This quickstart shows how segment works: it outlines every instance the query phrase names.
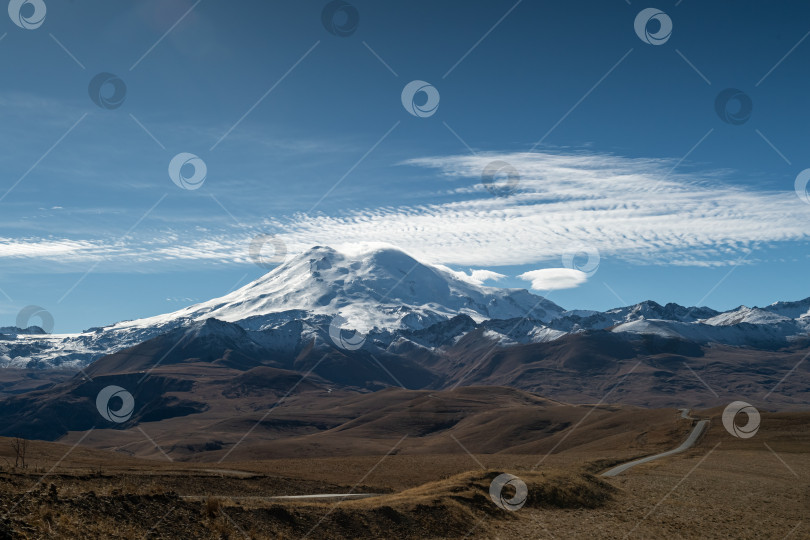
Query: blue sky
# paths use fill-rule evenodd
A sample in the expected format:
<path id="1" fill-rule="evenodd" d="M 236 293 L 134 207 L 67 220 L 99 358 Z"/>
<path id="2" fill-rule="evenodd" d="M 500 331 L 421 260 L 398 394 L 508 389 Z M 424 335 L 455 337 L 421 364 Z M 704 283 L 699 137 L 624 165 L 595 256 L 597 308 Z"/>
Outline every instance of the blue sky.
<path id="1" fill-rule="evenodd" d="M 646 299 L 725 308 L 807 297 L 809 206 L 794 191 L 795 176 L 810 166 L 810 98 L 806 66 L 810 56 L 807 3 L 663 1 L 653 6 L 672 20 L 673 34 L 661 45 L 646 44 L 633 29 L 637 13 L 651 5 L 623 1 L 561 2 L 351 2 L 359 16 L 355 32 L 343 37 L 330 34 L 321 22 L 325 1 L 217 3 L 213 1 L 157 0 L 134 3 L 44 1 L 47 16 L 37 29 L 19 28 L 9 17 L 0 22 L 0 64 L 5 73 L 0 99 L 0 326 L 12 323 L 23 306 L 38 304 L 54 314 L 55 330 L 65 332 L 169 311 L 223 294 L 267 271 L 249 261 L 248 246 L 256 234 L 276 234 L 293 254 L 311 244 L 391 243 L 454 270 L 486 269 L 506 276 L 488 285 L 530 287 L 523 273 L 573 266 L 589 270 L 585 280 L 557 271 L 529 275 L 538 287 L 579 286 L 551 291 L 548 297 L 567 308 L 605 309 Z M 168 176 L 169 161 L 184 151 L 200 157 L 208 172 L 199 190 L 181 190 Z M 409 114 L 402 105 L 401 90 L 414 79 L 430 83 L 440 95 L 438 110 L 426 118 Z M 726 88 L 738 88 L 753 103 L 753 114 L 740 126 L 724 122 L 716 113 L 715 98 Z M 98 73 L 113 73 L 127 86 L 122 105 L 107 110 L 91 101 L 87 86 Z M 481 183 L 481 172 L 492 162 L 507 162 L 521 178 L 515 193 L 489 192 Z M 585 259 L 573 252 L 599 253 L 598 268 L 584 268 Z M 28 4 L 22 14 L 32 20 L 35 6 Z M 645 27 L 655 36 L 656 21 Z"/>

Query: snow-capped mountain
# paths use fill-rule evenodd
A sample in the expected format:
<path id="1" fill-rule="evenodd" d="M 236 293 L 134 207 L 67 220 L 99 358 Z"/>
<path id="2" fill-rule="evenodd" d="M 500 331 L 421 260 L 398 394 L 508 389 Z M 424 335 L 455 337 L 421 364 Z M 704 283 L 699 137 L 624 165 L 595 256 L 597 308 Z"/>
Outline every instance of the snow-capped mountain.
<path id="1" fill-rule="evenodd" d="M 625 323 L 640 320 L 663 320 L 690 323 L 696 322 L 708 317 L 715 317 L 719 312 L 706 307 L 695 307 L 689 308 L 672 303 L 663 306 L 653 301 L 648 300 L 634 305 L 612 309 L 604 312 L 592 312 L 570 311 L 554 322 L 553 327 L 560 330 L 574 331 L 607 329 Z"/>
<path id="2" fill-rule="evenodd" d="M 531 312 L 531 319 L 547 322 L 560 316 L 564 310 L 555 304 L 523 289 L 506 289 L 480 286 L 466 281 L 440 268 L 419 262 L 404 252 L 394 249 L 380 249 L 352 258 L 328 247 L 315 247 L 280 266 L 256 281 L 223 297 L 199 304 L 165 316 L 142 320 L 136 323 L 151 325 L 182 318 L 197 320 L 213 317 L 228 322 L 243 322 L 257 330 L 280 319 L 279 314 L 286 313 L 296 317 L 302 313 L 310 315 L 342 315 L 353 329 L 365 332 L 375 329 L 420 329 L 460 314 L 467 315 L 477 321 L 521 317 Z"/>
<path id="3" fill-rule="evenodd" d="M 454 345 L 471 332 L 502 347 L 518 344 L 550 342 L 570 334 L 601 331 L 626 336 L 650 335 L 702 344 L 716 343 L 738 346 L 778 348 L 807 335 L 810 328 L 810 299 L 794 302 L 778 302 L 764 308 L 742 307 L 723 313 L 704 307 L 691 307 L 647 301 L 602 312 L 578 310 L 567 311 L 552 302 L 522 289 L 486 288 L 441 267 L 420 262 L 400 250 L 386 247 L 351 257 L 327 247 L 314 247 L 281 265 L 259 279 L 227 295 L 168 314 L 95 328 L 78 334 L 49 335 L 34 327 L 28 329 L 0 328 L 0 366 L 78 368 L 106 355 L 176 330 L 210 333 L 246 331 L 244 338 L 266 350 L 295 353 L 308 343 L 329 343 L 334 340 L 333 327 L 360 332 L 367 337 L 361 345 L 395 352 L 418 348 L 434 351 Z M 205 324 L 214 319 L 224 324 Z"/>
<path id="4" fill-rule="evenodd" d="M 336 315 L 346 321 L 340 326 L 365 333 L 423 329 L 459 315 L 465 315 L 477 322 L 493 319 L 527 318 L 536 321 L 548 322 L 563 315 L 564 310 L 555 304 L 523 289 L 505 289 L 477 285 L 441 268 L 420 262 L 400 250 L 385 248 L 352 257 L 320 245 L 294 257 L 259 279 L 227 295 L 164 315 L 124 322 L 71 335 L 43 335 L 32 328 L 27 335 L 9 330 L 5 340 L 0 335 L 0 365 L 65 366 L 83 365 L 104 354 L 108 354 L 177 328 L 213 318 L 234 323 L 248 330 L 259 331 L 278 330 L 295 321 L 303 321 L 300 330 L 306 337 L 325 329 Z"/>
<path id="5" fill-rule="evenodd" d="M 768 310 L 755 307 L 751 308 L 745 306 L 741 306 L 734 310 L 713 316 L 702 321 L 705 324 L 715 326 L 728 326 L 742 323 L 759 324 L 768 324 L 786 322 L 793 319 Z"/>
<path id="6" fill-rule="evenodd" d="M 762 309 L 764 309 L 773 313 L 794 319 L 803 319 L 810 318 L 810 298 L 808 298 L 803 300 L 791 302 L 776 302 Z"/>

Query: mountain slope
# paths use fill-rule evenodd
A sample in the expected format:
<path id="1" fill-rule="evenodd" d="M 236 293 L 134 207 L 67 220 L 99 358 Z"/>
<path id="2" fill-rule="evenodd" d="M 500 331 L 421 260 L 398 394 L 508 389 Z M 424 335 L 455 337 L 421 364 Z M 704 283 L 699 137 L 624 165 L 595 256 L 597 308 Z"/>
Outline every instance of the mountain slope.
<path id="1" fill-rule="evenodd" d="M 164 315 L 119 323 L 73 335 L 16 335 L 0 336 L 0 365 L 22 367 L 81 367 L 99 357 L 145 341 L 161 334 L 211 318 L 236 323 L 248 330 L 278 329 L 302 321 L 298 335 L 288 336 L 288 348 L 328 327 L 338 314 L 346 321 L 340 326 L 366 332 L 376 330 L 394 331 L 423 329 L 461 314 L 478 321 L 528 316 L 532 321 L 551 321 L 565 311 L 555 304 L 525 290 L 485 287 L 468 282 L 441 268 L 420 262 L 396 249 L 379 249 L 352 258 L 327 247 L 315 247 L 286 262 L 259 279 L 227 295 Z"/>
<path id="2" fill-rule="evenodd" d="M 418 261 L 400 250 L 386 247 L 351 257 L 327 247 L 315 247 L 286 262 L 259 279 L 224 296 L 163 315 L 119 323 L 70 335 L 47 335 L 39 329 L 0 328 L 0 366 L 24 368 L 80 368 L 101 357 L 169 333 L 191 333 L 252 332 L 246 339 L 263 350 L 271 350 L 289 359 L 309 346 L 319 351 L 341 340 L 340 345 L 388 352 L 402 358 L 413 356 L 434 361 L 444 348 L 452 346 L 471 333 L 500 347 L 547 342 L 584 332 L 608 331 L 633 341 L 639 335 L 651 335 L 703 345 L 716 344 L 776 350 L 806 340 L 810 329 L 810 299 L 794 302 L 778 302 L 763 308 L 742 307 L 723 313 L 704 307 L 691 307 L 647 301 L 602 312 L 567 310 L 524 289 L 504 289 L 478 285 L 449 270 Z M 345 336 L 343 330 L 361 332 L 353 337 Z M 215 319 L 219 324 L 199 325 Z M 241 351 L 251 359 L 253 351 Z"/>
<path id="3" fill-rule="evenodd" d="M 211 317 L 229 322 L 250 321 L 251 327 L 261 327 L 257 318 L 288 312 L 304 312 L 311 315 L 341 315 L 357 330 L 366 332 L 374 328 L 395 329 L 399 328 L 420 329 L 461 314 L 467 315 L 477 321 L 523 316 L 531 311 L 531 319 L 548 322 L 565 311 L 553 303 L 522 289 L 504 289 L 475 285 L 437 267 L 425 264 L 396 249 L 379 249 L 357 257 L 349 257 L 328 247 L 315 247 L 275 269 L 258 280 L 223 297 L 189 307 L 169 315 L 137 321 L 137 324 L 159 324 L 167 320 L 183 318 L 198 320 Z M 268 322 L 276 322 L 272 316 Z"/>

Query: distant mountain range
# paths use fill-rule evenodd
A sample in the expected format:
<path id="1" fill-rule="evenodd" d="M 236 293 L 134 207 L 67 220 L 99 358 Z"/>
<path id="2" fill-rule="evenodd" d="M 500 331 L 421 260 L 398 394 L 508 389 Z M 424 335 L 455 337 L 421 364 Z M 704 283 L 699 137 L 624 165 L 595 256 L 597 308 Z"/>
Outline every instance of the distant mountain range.
<path id="1" fill-rule="evenodd" d="M 0 383 L 0 434 L 55 440 L 96 428 L 85 442 L 100 448 L 120 448 L 120 433 L 146 422 L 150 433 L 161 432 L 190 454 L 209 452 L 220 457 L 234 447 L 250 426 L 261 425 L 251 436 L 267 442 L 290 436 L 296 441 L 357 430 L 373 438 L 389 432 L 388 415 L 421 437 L 469 425 L 470 403 L 476 403 L 480 422 L 494 422 L 485 412 L 488 401 L 517 390 L 568 404 L 621 404 L 647 407 L 696 408 L 723 406 L 740 398 L 764 410 L 800 410 L 808 408 L 810 300 L 776 303 L 763 309 L 742 307 L 726 312 L 651 302 L 600 312 L 566 310 L 525 290 L 486 288 L 444 269 L 421 263 L 397 250 L 385 249 L 352 258 L 320 246 L 288 261 L 260 279 L 228 295 L 163 316 L 125 322 L 72 335 L 49 335 L 36 328 L 2 328 Z M 131 393 L 134 410 L 119 425 L 99 414 L 97 397 L 112 387 Z M 332 409 L 334 418 L 324 422 L 322 409 Z M 537 398 L 518 398 L 524 404 Z"/>
<path id="2" fill-rule="evenodd" d="M 630 341 L 646 335 L 705 346 L 715 344 L 772 351 L 804 344 L 810 330 L 810 298 L 795 302 L 778 302 L 763 308 L 742 307 L 721 313 L 706 307 L 663 306 L 651 301 L 601 312 L 580 310 L 570 311 L 523 289 L 507 289 L 481 286 L 442 268 L 423 263 L 396 249 L 381 249 L 351 258 L 328 247 L 315 247 L 286 262 L 259 279 L 227 295 L 168 314 L 91 329 L 77 334 L 50 335 L 38 328 L 0 328 L 0 367 L 82 369 L 97 359 L 170 332 L 212 333 L 223 332 L 230 338 L 242 332 L 243 346 L 270 350 L 293 356 L 311 345 L 336 345 L 346 350 L 365 350 L 398 354 L 418 348 L 439 354 L 468 336 L 476 336 L 501 348 L 521 344 L 544 343 L 599 330 Z"/>

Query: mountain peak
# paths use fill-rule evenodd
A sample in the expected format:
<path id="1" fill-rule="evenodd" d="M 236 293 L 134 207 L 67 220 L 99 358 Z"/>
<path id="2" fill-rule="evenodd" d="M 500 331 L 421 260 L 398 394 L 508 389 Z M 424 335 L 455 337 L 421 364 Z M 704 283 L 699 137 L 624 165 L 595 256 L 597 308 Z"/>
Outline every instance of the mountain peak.
<path id="1" fill-rule="evenodd" d="M 308 249 L 297 256 L 301 258 L 333 257 L 340 254 L 338 251 L 328 246 L 323 246 L 317 245 Z"/>
<path id="2" fill-rule="evenodd" d="M 374 273 L 398 273 L 403 266 L 407 266 L 406 271 L 421 263 L 403 251 L 390 246 L 360 249 L 349 252 L 340 251 L 328 246 L 313 246 L 288 260 L 271 271 L 258 281 L 271 276 L 283 275 L 285 279 L 300 277 L 307 273 L 319 277 L 335 277 L 339 283 L 341 277 L 360 270 L 364 276 L 368 277 Z"/>
<path id="3" fill-rule="evenodd" d="M 630 306 L 609 310 L 607 313 L 619 316 L 623 316 L 626 321 L 638 319 L 659 319 L 686 322 L 695 322 L 701 319 L 706 319 L 718 315 L 718 312 L 710 308 L 704 307 L 687 307 L 671 302 L 663 306 L 652 300 L 646 300 Z"/>
<path id="4" fill-rule="evenodd" d="M 763 309 L 772 313 L 791 318 L 795 318 L 810 317 L 810 297 L 797 301 L 781 301 L 775 302 Z"/>
<path id="5" fill-rule="evenodd" d="M 230 322 L 294 311 L 314 315 L 342 315 L 356 330 L 365 331 L 375 328 L 404 328 L 419 329 L 463 313 L 479 321 L 493 318 L 507 318 L 523 317 L 531 312 L 534 319 L 549 320 L 564 311 L 555 304 L 521 289 L 500 289 L 481 286 L 461 280 L 442 268 L 420 261 L 403 251 L 391 246 L 375 246 L 349 253 L 338 251 L 328 246 L 315 246 L 297 255 L 259 279 L 223 297 L 190 307 L 177 314 L 196 320 L 213 317 Z"/>
<path id="6" fill-rule="evenodd" d="M 764 308 L 741 308 L 723 313 L 704 307 L 686 307 L 673 303 L 663 305 L 651 300 L 606 311 L 565 311 L 559 306 L 524 289 L 510 289 L 484 286 L 461 277 L 451 269 L 424 262 L 390 245 L 377 245 L 346 251 L 318 245 L 301 252 L 258 279 L 229 294 L 164 315 L 124 322 L 74 335 L 8 339 L 5 334 L 37 333 L 37 329 L 0 329 L 0 365 L 13 365 L 19 357 L 52 365 L 72 363 L 81 364 L 103 354 L 119 350 L 169 332 L 193 330 L 202 341 L 224 339 L 247 343 L 264 330 L 259 341 L 272 343 L 273 350 L 291 351 L 314 336 L 331 337 L 337 320 L 341 329 L 376 335 L 375 340 L 410 336 L 414 344 L 445 343 L 444 322 L 451 329 L 485 326 L 484 332 L 508 337 L 514 329 L 527 341 L 554 340 L 564 334 L 598 330 L 660 335 L 727 344 L 784 343 L 793 336 L 806 336 L 810 325 L 810 299 L 796 302 L 777 302 Z M 754 333 L 754 341 L 741 338 L 742 332 Z M 440 337 L 427 335 L 439 331 Z"/>

